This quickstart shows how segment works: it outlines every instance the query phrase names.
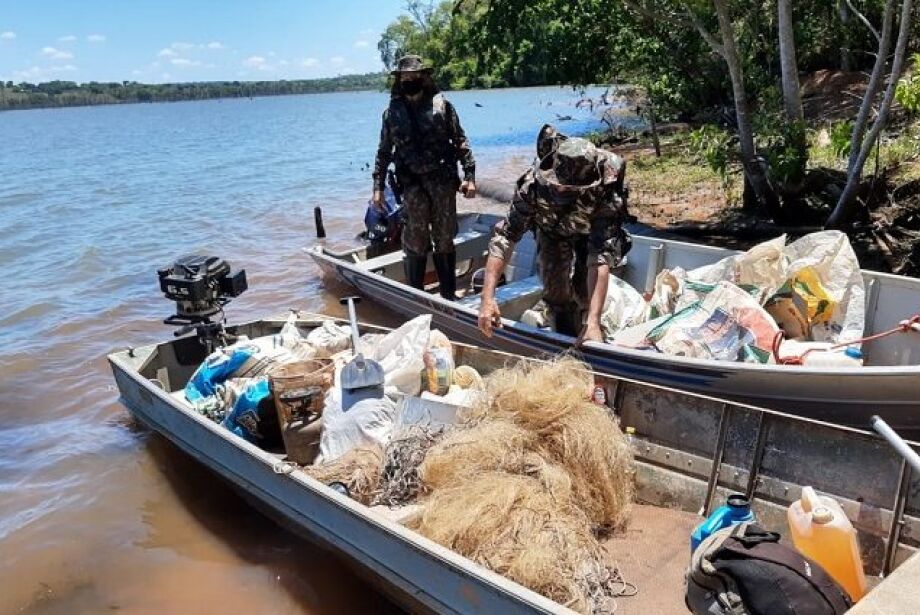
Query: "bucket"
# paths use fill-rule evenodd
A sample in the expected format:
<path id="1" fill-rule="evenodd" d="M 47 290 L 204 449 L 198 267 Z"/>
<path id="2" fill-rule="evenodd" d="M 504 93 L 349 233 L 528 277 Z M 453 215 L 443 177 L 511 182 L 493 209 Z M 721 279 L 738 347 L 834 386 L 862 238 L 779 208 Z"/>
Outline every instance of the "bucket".
<path id="1" fill-rule="evenodd" d="M 280 424 L 282 428 L 293 420 L 307 418 L 311 415 L 322 415 L 325 393 L 332 386 L 334 375 L 334 364 L 332 360 L 324 359 L 310 359 L 285 364 L 278 367 L 271 372 L 269 380 Z M 305 392 L 316 387 L 307 404 L 303 395 L 297 395 L 296 392 Z"/>
<path id="2" fill-rule="evenodd" d="M 280 426 L 285 450 L 288 460 L 302 465 L 309 465 L 314 461 L 319 451 L 319 439 L 322 429 L 322 414 L 326 393 L 332 385 L 334 374 L 334 361 L 323 359 L 311 359 L 283 365 L 272 371 L 269 379 Z"/>

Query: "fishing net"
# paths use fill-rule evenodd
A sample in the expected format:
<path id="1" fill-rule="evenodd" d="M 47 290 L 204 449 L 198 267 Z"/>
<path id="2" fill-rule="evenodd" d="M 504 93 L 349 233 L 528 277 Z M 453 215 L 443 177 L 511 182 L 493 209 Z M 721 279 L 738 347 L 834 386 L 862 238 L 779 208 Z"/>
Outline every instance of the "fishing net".
<path id="1" fill-rule="evenodd" d="M 485 380 L 490 399 L 468 412 L 464 426 L 448 434 L 431 448 L 418 470 L 422 483 L 430 492 L 412 526 L 422 534 L 554 600 L 581 612 L 596 612 L 625 585 L 604 563 L 601 548 L 592 530 L 610 530 L 624 527 L 633 495 L 633 462 L 628 443 L 609 412 L 588 399 L 593 379 L 585 365 L 568 357 L 551 363 L 522 363 L 499 370 Z"/>
<path id="2" fill-rule="evenodd" d="M 488 470 L 500 470 L 516 473 L 522 468 L 526 452 L 535 448 L 536 438 L 532 433 L 506 420 L 490 420 L 471 427 L 450 432 L 428 452 L 419 470 L 420 477 L 428 490 L 445 487 Z"/>
<path id="3" fill-rule="evenodd" d="M 591 591 L 586 578 L 584 562 L 598 561 L 597 543 L 582 512 L 567 499 L 558 499 L 536 478 L 499 472 L 488 472 L 432 492 L 420 514 L 410 521 L 409 526 L 435 541 L 559 603 L 582 612 L 592 611 Z"/>
<path id="4" fill-rule="evenodd" d="M 382 469 L 377 492 L 373 499 L 375 505 L 385 505 L 391 507 L 401 506 L 416 498 L 422 489 L 422 483 L 419 476 L 419 468 L 431 448 L 443 434 L 443 428 L 433 428 L 423 425 L 415 425 L 405 429 L 393 437 L 384 452 Z"/>
<path id="5" fill-rule="evenodd" d="M 563 467 L 570 477 L 575 500 L 597 529 L 611 530 L 623 527 L 627 521 L 634 493 L 632 452 L 626 439 L 609 413 L 589 401 L 583 401 L 555 422 L 544 429 L 541 435 L 541 443 L 549 457 Z"/>
<path id="6" fill-rule="evenodd" d="M 327 485 L 336 482 L 344 484 L 348 490 L 349 496 L 365 505 L 369 504 L 377 488 L 382 467 L 383 454 L 379 448 L 354 448 L 329 463 L 302 467 L 303 471 L 317 480 Z"/>
<path id="7" fill-rule="evenodd" d="M 555 361 L 535 363 L 520 362 L 493 372 L 486 380 L 488 400 L 470 413 L 470 419 L 477 420 L 500 417 L 511 420 L 523 428 L 538 433 L 570 412 L 572 408 L 586 401 L 592 389 L 593 379 L 585 364 L 570 357 L 563 357 Z"/>

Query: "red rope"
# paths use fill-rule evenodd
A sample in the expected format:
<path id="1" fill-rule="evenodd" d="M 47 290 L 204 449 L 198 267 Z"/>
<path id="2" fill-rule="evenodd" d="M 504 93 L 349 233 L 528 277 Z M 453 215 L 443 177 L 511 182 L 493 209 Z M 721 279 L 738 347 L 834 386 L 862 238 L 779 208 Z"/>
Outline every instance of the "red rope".
<path id="1" fill-rule="evenodd" d="M 812 352 L 828 352 L 854 345 L 877 340 L 897 333 L 908 332 L 915 329 L 915 327 L 920 326 L 920 312 L 909 319 L 903 320 L 896 326 L 886 331 L 854 340 L 833 345 L 826 349 L 813 348 L 806 350 L 803 354 L 798 356 L 780 357 L 779 352 L 780 346 L 783 340 L 784 334 L 783 330 L 778 331 L 773 340 L 772 351 L 777 364 L 790 365 L 802 365 L 806 356 Z"/>

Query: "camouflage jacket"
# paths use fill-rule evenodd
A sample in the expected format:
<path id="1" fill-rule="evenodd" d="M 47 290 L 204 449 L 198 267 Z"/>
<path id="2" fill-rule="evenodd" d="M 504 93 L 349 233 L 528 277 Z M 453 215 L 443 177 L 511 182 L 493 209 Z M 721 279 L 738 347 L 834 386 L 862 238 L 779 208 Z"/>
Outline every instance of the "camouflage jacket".
<path id="1" fill-rule="evenodd" d="M 489 247 L 489 254 L 508 262 L 515 246 L 529 230 L 537 230 L 546 236 L 564 241 L 584 237 L 588 239 L 588 264 L 601 264 L 616 265 L 623 254 L 626 235 L 622 228 L 626 218 L 625 207 L 619 191 L 622 181 L 618 181 L 626 166 L 621 158 L 612 153 L 598 150 L 598 178 L 587 186 L 568 186 L 559 184 L 541 171 L 538 165 L 524 173 L 518 181 L 510 209 L 505 219 L 497 225 Z"/>
<path id="2" fill-rule="evenodd" d="M 465 180 L 474 180 L 475 162 L 469 142 L 461 126 L 456 110 L 440 93 L 431 99 L 416 106 L 399 97 L 393 97 L 383 115 L 379 144 L 373 173 L 374 187 L 378 190 L 384 189 L 387 169 L 392 161 L 402 182 L 414 175 L 425 175 L 438 171 L 447 171 L 456 178 L 456 164 L 458 159 L 463 169 Z"/>

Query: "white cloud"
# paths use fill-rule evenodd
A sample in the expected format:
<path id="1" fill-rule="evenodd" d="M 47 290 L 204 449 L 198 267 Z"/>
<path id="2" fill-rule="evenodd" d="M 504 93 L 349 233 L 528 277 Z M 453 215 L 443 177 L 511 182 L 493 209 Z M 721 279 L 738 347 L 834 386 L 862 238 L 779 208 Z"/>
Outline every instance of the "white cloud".
<path id="1" fill-rule="evenodd" d="M 183 42 L 175 42 L 171 44 L 171 48 L 182 51 L 189 50 L 195 47 L 196 45 L 191 43 Z"/>
<path id="2" fill-rule="evenodd" d="M 0 34 L 0 40 L 12 40 L 16 39 L 17 36 L 15 32 L 11 31 L 5 31 L 1 33 Z"/>
<path id="3" fill-rule="evenodd" d="M 212 41 L 203 46 L 208 49 L 215 50 L 221 50 L 226 48 L 221 42 L 216 41 Z"/>
<path id="4" fill-rule="evenodd" d="M 303 60 L 301 64 L 305 67 L 313 67 L 317 65 L 318 65 L 319 61 L 317 58 L 309 57 Z"/>
<path id="5" fill-rule="evenodd" d="M 19 79 L 36 81 L 40 81 L 54 77 L 58 77 L 62 73 L 68 73 L 77 71 L 77 67 L 71 64 L 47 67 L 33 66 L 25 70 L 16 71 L 12 72 L 15 79 Z"/>
<path id="6" fill-rule="evenodd" d="M 354 42 L 354 47 L 357 48 L 366 48 L 369 46 L 369 42 L 366 40 L 358 40 Z"/>
<path id="7" fill-rule="evenodd" d="M 255 55 L 257 56 L 251 56 L 243 61 L 243 66 L 251 68 L 264 69 L 268 63 L 264 57 Z"/>
<path id="8" fill-rule="evenodd" d="M 77 40 L 77 37 L 74 35 L 67 35 L 58 38 L 58 42 L 63 43 L 69 43 L 73 42 Z"/>
<path id="9" fill-rule="evenodd" d="M 48 46 L 41 49 L 41 54 L 51 59 L 56 60 L 66 60 L 71 59 L 74 57 L 72 53 L 65 51 L 59 50 L 53 47 Z"/>
<path id="10" fill-rule="evenodd" d="M 177 52 L 169 48 L 165 48 L 160 50 L 157 54 L 158 57 L 162 57 L 167 58 L 179 56 Z"/>
<path id="11" fill-rule="evenodd" d="M 106 36 L 99 34 L 92 34 L 86 37 L 87 42 L 94 43 L 102 43 L 106 41 Z"/>
<path id="12" fill-rule="evenodd" d="M 171 74 L 166 72 L 165 72 L 161 74 L 161 79 L 164 81 L 169 81 L 171 78 Z"/>
<path id="13" fill-rule="evenodd" d="M 335 57 L 331 57 L 329 61 L 332 65 L 339 66 L 343 65 L 345 62 L 345 58 L 341 56 L 333 56 Z"/>
<path id="14" fill-rule="evenodd" d="M 138 69 L 134 69 L 136 70 L 132 70 L 131 73 L 134 76 L 139 76 L 143 74 L 143 71 L 142 71 Z"/>
<path id="15" fill-rule="evenodd" d="M 284 67 L 288 66 L 288 61 L 283 59 L 278 62 L 278 64 L 279 66 Z"/>
<path id="16" fill-rule="evenodd" d="M 200 66 L 202 63 L 199 61 L 192 60 L 185 58 L 172 58 L 170 61 L 172 65 L 186 67 Z"/>

